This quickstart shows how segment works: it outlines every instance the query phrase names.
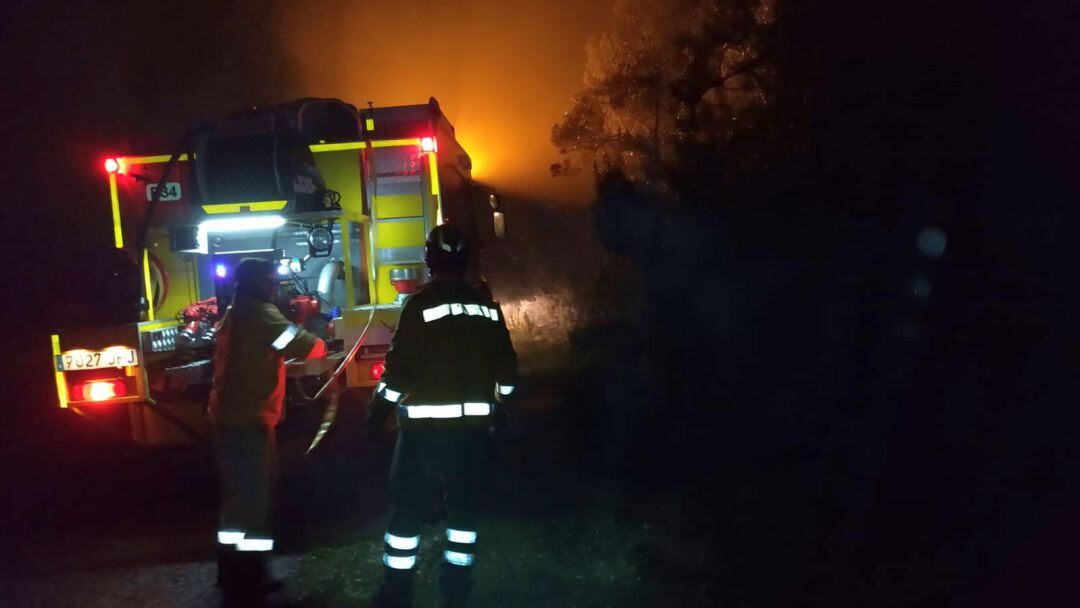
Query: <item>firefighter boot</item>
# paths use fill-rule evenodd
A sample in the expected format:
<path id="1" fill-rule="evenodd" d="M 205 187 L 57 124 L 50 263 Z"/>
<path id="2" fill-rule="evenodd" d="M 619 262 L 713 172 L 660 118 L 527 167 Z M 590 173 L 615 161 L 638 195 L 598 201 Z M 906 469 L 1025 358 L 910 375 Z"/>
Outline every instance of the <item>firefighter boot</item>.
<path id="1" fill-rule="evenodd" d="M 282 582 L 273 578 L 270 574 L 266 560 L 267 554 L 263 552 L 253 552 L 239 551 L 234 554 L 234 564 L 230 569 L 230 574 L 223 589 L 227 598 L 243 601 L 248 601 L 280 590 L 283 586 Z"/>
<path id="2" fill-rule="evenodd" d="M 237 573 L 237 552 L 235 546 L 230 544 L 219 544 L 217 558 L 217 573 L 216 586 L 220 589 L 224 589 L 232 585 Z"/>
<path id="3" fill-rule="evenodd" d="M 379 587 L 372 601 L 372 608 L 411 608 L 413 601 L 413 595 L 414 579 L 413 570 L 402 570 L 390 568 L 384 568 L 384 575 Z"/>
<path id="4" fill-rule="evenodd" d="M 441 567 L 439 583 L 442 600 L 439 608 L 464 608 L 472 586 L 472 567 L 454 565 L 443 561 Z"/>

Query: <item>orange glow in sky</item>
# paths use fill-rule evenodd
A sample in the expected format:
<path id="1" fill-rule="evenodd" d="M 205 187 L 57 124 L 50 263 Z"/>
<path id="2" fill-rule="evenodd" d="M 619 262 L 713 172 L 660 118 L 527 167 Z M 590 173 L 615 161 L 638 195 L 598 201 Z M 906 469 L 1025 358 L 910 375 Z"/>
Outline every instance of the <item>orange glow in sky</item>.
<path id="1" fill-rule="evenodd" d="M 588 195 L 587 179 L 552 180 L 548 166 L 559 158 L 550 141 L 550 128 L 563 114 L 582 80 L 586 39 L 604 28 L 611 4 L 584 0 L 507 2 L 488 0 L 450 2 L 356 1 L 332 2 L 305 3 L 303 11 L 280 16 L 279 34 L 302 95 L 341 98 L 363 108 L 369 100 L 377 106 L 424 103 L 433 95 L 456 128 L 457 136 L 472 158 L 475 178 L 502 190 L 531 194 L 549 199 L 579 200 Z M 304 28 L 306 22 L 320 25 L 315 28 Z"/>

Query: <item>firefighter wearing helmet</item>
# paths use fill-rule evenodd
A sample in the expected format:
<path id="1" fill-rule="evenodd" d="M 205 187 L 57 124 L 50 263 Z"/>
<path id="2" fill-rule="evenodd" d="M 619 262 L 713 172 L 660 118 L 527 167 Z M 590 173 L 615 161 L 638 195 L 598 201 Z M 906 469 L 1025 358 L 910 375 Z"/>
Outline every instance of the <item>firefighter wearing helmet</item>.
<path id="1" fill-rule="evenodd" d="M 478 537 L 475 502 L 485 431 L 492 424 L 495 408 L 513 394 L 517 377 L 517 358 L 499 305 L 465 279 L 472 254 L 470 239 L 457 227 L 445 224 L 432 230 L 426 243 L 425 260 L 433 278 L 405 302 L 386 362 L 386 370 L 368 406 L 368 433 L 378 432 L 389 412 L 397 410 L 399 432 L 391 472 L 391 516 L 384 539 L 384 578 L 375 599 L 375 606 L 410 606 L 412 601 L 413 578 L 420 545 L 420 527 L 433 508 L 437 491 L 443 490 L 448 511 L 439 583 L 445 606 L 462 606 L 470 590 Z"/>
<path id="2" fill-rule="evenodd" d="M 268 591 L 274 585 L 267 577 L 265 557 L 274 545 L 271 524 L 272 496 L 277 474 L 275 427 L 280 420 L 285 392 L 285 359 L 325 357 L 326 349 L 323 341 L 286 319 L 274 303 L 278 285 L 274 265 L 262 260 L 248 259 L 235 269 L 236 294 L 224 317 L 215 344 L 215 374 L 209 409 L 221 482 L 220 519 L 217 537 L 219 549 L 218 585 L 229 595 L 250 596 Z"/>

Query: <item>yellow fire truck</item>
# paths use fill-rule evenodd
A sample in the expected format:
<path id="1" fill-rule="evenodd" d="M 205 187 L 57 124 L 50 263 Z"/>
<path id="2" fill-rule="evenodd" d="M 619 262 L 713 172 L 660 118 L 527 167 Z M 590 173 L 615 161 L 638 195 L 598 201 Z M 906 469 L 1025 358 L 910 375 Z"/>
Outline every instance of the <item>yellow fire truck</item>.
<path id="1" fill-rule="evenodd" d="M 356 390 L 377 384 L 403 299 L 426 280 L 422 246 L 430 229 L 444 221 L 460 225 L 481 243 L 503 236 L 504 219 L 496 194 L 471 180 L 471 160 L 455 137 L 454 129 L 433 97 L 427 104 L 359 109 L 337 99 L 303 99 L 264 111 L 255 111 L 192 129 L 169 154 L 112 156 L 103 160 L 115 247 L 132 254 L 132 324 L 65 329 L 51 337 L 59 407 L 94 420 L 117 426 L 141 445 L 177 445 L 206 435 L 204 408 L 212 376 L 215 326 L 232 297 L 232 271 L 242 259 L 254 257 L 275 262 L 282 286 L 279 305 L 289 317 L 328 340 L 332 353 L 324 360 L 286 362 L 291 403 L 310 401 L 334 380 Z"/>

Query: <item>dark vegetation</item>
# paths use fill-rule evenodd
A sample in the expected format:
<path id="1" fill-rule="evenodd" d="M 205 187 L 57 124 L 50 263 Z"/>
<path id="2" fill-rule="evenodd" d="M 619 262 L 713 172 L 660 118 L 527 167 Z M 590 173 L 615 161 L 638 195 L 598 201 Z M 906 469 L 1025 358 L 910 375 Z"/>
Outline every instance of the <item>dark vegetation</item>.
<path id="1" fill-rule="evenodd" d="M 641 547 L 642 569 L 683 605 L 985 605 L 1076 598 L 1057 574 L 1074 530 L 1061 517 L 1077 500 L 1071 405 L 1077 382 L 1068 362 L 1077 334 L 1069 312 L 1078 300 L 1069 268 L 1077 253 L 1065 228 L 1073 218 L 1077 118 L 1065 101 L 1078 91 L 1068 66 L 1067 10 L 1033 11 L 1000 3 L 970 11 L 926 2 L 827 7 L 783 2 L 622 3 L 609 34 L 593 43 L 584 88 L 552 135 L 565 157 L 551 169 L 557 175 L 590 169 L 598 174 L 595 231 L 604 248 L 631 262 L 637 282 L 625 291 L 645 301 L 639 319 L 591 326 L 575 337 L 592 356 L 577 401 L 589 410 L 597 460 L 624 483 L 628 516 L 657 522 L 668 540 Z M 939 258 L 930 244 L 943 233 L 948 242 Z"/>

